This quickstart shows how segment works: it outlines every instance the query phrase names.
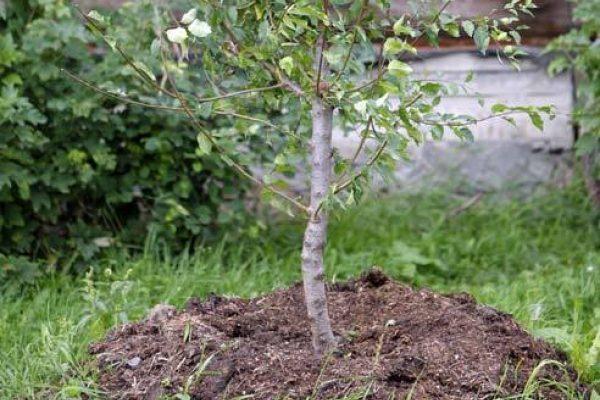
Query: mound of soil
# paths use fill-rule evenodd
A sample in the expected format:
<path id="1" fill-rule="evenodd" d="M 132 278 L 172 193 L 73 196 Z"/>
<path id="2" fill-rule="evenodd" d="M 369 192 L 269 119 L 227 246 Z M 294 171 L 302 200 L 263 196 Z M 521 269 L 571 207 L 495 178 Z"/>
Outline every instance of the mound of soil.
<path id="1" fill-rule="evenodd" d="M 489 399 L 521 393 L 534 368 L 544 359 L 566 361 L 565 355 L 544 342 L 531 337 L 507 314 L 479 305 L 467 294 L 439 295 L 427 290 L 415 290 L 392 281 L 376 269 L 356 280 L 330 286 L 328 300 L 335 334 L 340 338 L 339 349 L 319 362 L 313 355 L 301 284 L 250 300 L 212 296 L 206 303 L 192 298 L 184 311 L 177 312 L 169 307 L 157 307 L 145 322 L 121 326 L 111 331 L 105 341 L 91 346 L 90 350 L 96 357 L 100 371 L 100 385 L 113 399 L 154 399 L 177 393 L 187 393 L 193 399 L 225 399 L 251 394 L 253 399 L 304 398 L 332 399 L 359 393 L 368 393 L 364 399 L 405 399 L 409 394 L 415 399 Z M 542 369 L 538 378 L 564 382 L 573 382 L 573 371 L 549 365 Z M 543 399 L 562 399 L 565 395 L 549 386 L 543 389 Z"/>

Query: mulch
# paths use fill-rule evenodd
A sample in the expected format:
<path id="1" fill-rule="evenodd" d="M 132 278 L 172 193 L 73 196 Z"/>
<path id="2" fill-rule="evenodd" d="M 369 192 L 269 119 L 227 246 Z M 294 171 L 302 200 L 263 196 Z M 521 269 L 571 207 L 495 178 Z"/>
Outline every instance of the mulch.
<path id="1" fill-rule="evenodd" d="M 168 306 L 157 306 L 145 321 L 114 328 L 102 342 L 89 346 L 98 366 L 100 385 L 110 399 L 155 399 L 179 393 L 188 394 L 190 399 L 229 399 L 245 395 L 253 399 L 336 399 L 352 395 L 367 399 L 494 399 L 522 394 L 534 370 L 543 360 L 556 360 L 567 365 L 566 355 L 543 341 L 534 338 L 521 328 L 510 315 L 476 303 L 469 294 L 440 295 L 426 289 L 416 290 L 392 280 L 374 268 L 356 280 L 332 285 L 328 288 L 328 302 L 334 330 L 340 344 L 333 353 L 319 360 L 314 357 L 311 347 L 310 331 L 304 307 L 303 290 L 300 284 L 250 300 L 212 296 L 206 300 L 191 299 L 184 310 L 178 311 Z M 549 363 L 540 369 L 526 390 L 533 390 L 532 398 L 564 399 L 566 395 L 550 382 L 559 382 L 581 393 L 585 389 L 576 383 L 576 376 L 571 368 Z"/>

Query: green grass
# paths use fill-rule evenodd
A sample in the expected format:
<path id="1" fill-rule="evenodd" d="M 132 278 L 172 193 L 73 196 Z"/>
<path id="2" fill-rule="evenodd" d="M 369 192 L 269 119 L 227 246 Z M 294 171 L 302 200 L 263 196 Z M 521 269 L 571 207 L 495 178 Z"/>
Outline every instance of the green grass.
<path id="1" fill-rule="evenodd" d="M 585 381 L 596 385 L 600 384 L 600 216 L 589 207 L 579 187 L 527 201 L 499 202 L 486 198 L 457 217 L 447 218 L 447 212 L 466 200 L 441 193 L 396 197 L 374 200 L 331 221 L 331 237 L 327 251 L 327 268 L 330 279 L 339 280 L 352 276 L 373 265 L 379 265 L 392 276 L 419 286 L 428 286 L 440 291 L 467 291 L 483 302 L 513 314 L 530 332 L 553 341 L 568 352 L 575 367 Z M 77 398 L 81 393 L 94 390 L 94 372 L 87 362 L 86 350 L 89 343 L 102 337 L 108 328 L 120 322 L 139 318 L 154 304 L 163 302 L 181 306 L 189 296 L 204 296 L 212 292 L 251 297 L 299 280 L 299 246 L 302 228 L 294 222 L 269 228 L 261 240 L 224 240 L 214 247 L 197 250 L 193 256 L 183 255 L 173 256 L 150 241 L 146 253 L 134 257 L 118 254 L 90 266 L 94 272 L 77 278 L 55 274 L 28 288 L 6 287 L 0 298 L 0 399 Z"/>

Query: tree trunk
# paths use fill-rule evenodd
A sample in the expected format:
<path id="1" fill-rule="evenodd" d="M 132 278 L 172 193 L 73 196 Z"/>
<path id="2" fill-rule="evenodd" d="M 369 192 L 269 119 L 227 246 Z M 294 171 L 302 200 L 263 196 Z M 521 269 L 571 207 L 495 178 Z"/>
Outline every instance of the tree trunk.
<path id="1" fill-rule="evenodd" d="M 321 203 L 327 195 L 330 183 L 332 167 L 332 146 L 331 142 L 332 132 L 333 108 L 322 99 L 317 89 L 312 102 L 312 134 L 310 148 L 311 161 L 310 192 L 310 215 L 305 232 L 302 251 L 302 269 L 306 307 L 312 331 L 313 348 L 317 356 L 321 356 L 335 345 L 335 341 L 330 323 L 324 279 L 324 265 L 323 258 L 327 235 L 327 214 Z M 327 69 L 326 62 L 321 58 L 322 42 L 322 36 L 317 44 L 317 53 L 315 60 L 317 75 L 326 76 Z"/>

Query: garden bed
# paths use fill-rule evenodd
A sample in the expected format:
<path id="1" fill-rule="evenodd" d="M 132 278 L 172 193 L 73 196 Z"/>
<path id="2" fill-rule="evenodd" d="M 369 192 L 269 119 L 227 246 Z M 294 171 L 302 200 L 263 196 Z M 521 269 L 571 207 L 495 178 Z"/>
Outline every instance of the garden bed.
<path id="1" fill-rule="evenodd" d="M 162 396 L 178 394 L 194 399 L 227 399 L 249 394 L 254 399 L 290 398 L 297 399 L 311 398 L 328 399 L 356 396 L 372 399 L 465 399 L 500 398 L 530 392 L 533 397 L 542 392 L 546 399 L 564 399 L 567 395 L 552 382 L 577 390 L 572 369 L 546 362 L 536 369 L 545 360 L 567 361 L 565 355 L 545 342 L 532 338 L 509 315 L 478 304 L 468 294 L 440 295 L 427 290 L 415 290 L 390 280 L 376 269 L 357 280 L 331 285 L 328 299 L 334 330 L 340 341 L 337 351 L 318 362 L 312 354 L 309 326 L 305 313 L 302 286 L 298 285 L 250 300 L 212 296 L 205 303 L 193 298 L 182 312 L 165 306 L 156 308 L 144 322 L 120 326 L 111 331 L 104 342 L 93 344 L 90 350 L 96 357 L 100 371 L 100 385 L 112 399 L 157 399 Z"/>

